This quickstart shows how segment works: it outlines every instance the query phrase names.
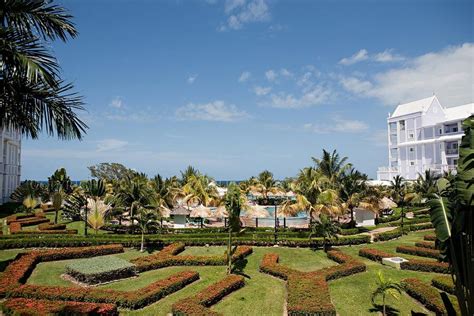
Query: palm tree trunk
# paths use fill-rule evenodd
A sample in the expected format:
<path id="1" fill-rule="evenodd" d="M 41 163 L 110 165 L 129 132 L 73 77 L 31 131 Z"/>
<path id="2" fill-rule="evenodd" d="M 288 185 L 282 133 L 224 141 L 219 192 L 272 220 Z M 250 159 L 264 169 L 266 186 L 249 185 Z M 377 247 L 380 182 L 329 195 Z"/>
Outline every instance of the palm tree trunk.
<path id="1" fill-rule="evenodd" d="M 227 265 L 228 263 L 227 269 L 227 273 L 228 275 L 231 274 L 232 270 L 232 260 L 231 256 L 232 240 L 232 232 L 230 226 L 229 228 L 229 232 L 227 250 Z"/>
<path id="2" fill-rule="evenodd" d="M 382 295 L 383 303 L 383 316 L 387 315 L 386 314 L 386 309 L 385 298 L 385 294 Z"/>
<path id="3" fill-rule="evenodd" d="M 350 206 L 351 222 L 351 228 L 354 224 L 355 227 L 354 222 L 354 207 L 352 206 Z"/>
<path id="4" fill-rule="evenodd" d="M 144 232 L 142 229 L 141 240 L 141 245 L 140 252 L 144 252 Z"/>
<path id="5" fill-rule="evenodd" d="M 57 224 L 58 218 L 58 210 L 55 210 L 55 218 L 54 223 Z"/>

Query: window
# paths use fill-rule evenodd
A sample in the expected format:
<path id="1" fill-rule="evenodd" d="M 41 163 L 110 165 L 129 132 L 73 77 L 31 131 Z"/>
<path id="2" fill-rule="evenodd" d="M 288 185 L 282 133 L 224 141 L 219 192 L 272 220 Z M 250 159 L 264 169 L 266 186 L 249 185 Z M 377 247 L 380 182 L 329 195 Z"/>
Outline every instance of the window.
<path id="1" fill-rule="evenodd" d="M 414 148 L 412 147 L 410 147 L 409 150 L 410 152 L 414 152 Z"/>
<path id="2" fill-rule="evenodd" d="M 415 165 L 414 161 L 410 161 L 410 166 L 414 166 Z"/>
<path id="3" fill-rule="evenodd" d="M 414 134 L 413 133 L 409 133 L 409 139 L 413 139 L 414 138 Z"/>
<path id="4" fill-rule="evenodd" d="M 406 121 L 402 120 L 398 123 L 400 124 L 400 129 L 401 131 L 405 130 L 405 122 Z"/>

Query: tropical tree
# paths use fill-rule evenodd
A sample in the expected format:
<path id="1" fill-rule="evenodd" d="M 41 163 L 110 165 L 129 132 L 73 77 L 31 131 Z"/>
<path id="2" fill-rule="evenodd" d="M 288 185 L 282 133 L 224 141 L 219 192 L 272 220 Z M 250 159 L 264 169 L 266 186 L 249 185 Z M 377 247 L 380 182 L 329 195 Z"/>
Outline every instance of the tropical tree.
<path id="1" fill-rule="evenodd" d="M 130 169 L 123 165 L 119 163 L 100 163 L 95 165 L 88 167 L 92 177 L 110 182 L 119 181 L 128 177 L 129 178 L 136 176 L 136 171 Z"/>
<path id="2" fill-rule="evenodd" d="M 377 276 L 377 287 L 372 294 L 372 304 L 377 307 L 376 301 L 379 296 L 383 297 L 382 298 L 382 312 L 384 316 L 387 315 L 386 310 L 386 296 L 389 295 L 398 300 L 402 290 L 402 286 L 395 282 L 390 279 L 390 277 L 387 281 L 383 275 L 382 271 L 378 271 Z"/>
<path id="3" fill-rule="evenodd" d="M 462 139 L 460 146 L 457 173 L 452 180 L 442 179 L 437 181 L 438 191 L 429 201 L 431 220 L 435 228 L 438 245 L 443 255 L 441 259 L 450 263 L 455 286 L 455 291 L 462 315 L 474 315 L 474 267 L 472 263 L 474 259 L 473 237 L 474 233 L 474 115 L 470 115 L 462 124 L 465 134 Z"/>
<path id="4" fill-rule="evenodd" d="M 58 191 L 52 193 L 51 199 L 52 203 L 52 206 L 55 212 L 55 214 L 54 223 L 57 224 L 58 220 L 59 211 L 60 211 L 63 205 L 65 195 L 64 191 L 61 190 L 63 189 L 59 189 Z"/>
<path id="5" fill-rule="evenodd" d="M 72 21 L 72 17 L 63 7 L 52 4 L 47 0 L 5 0 L 0 2 L 0 37 L 1 41 L 0 50 L 0 104 L 2 111 L 0 111 L 0 128 L 9 127 L 17 130 L 23 135 L 38 139 L 39 133 L 43 131 L 50 135 L 56 134 L 60 139 L 81 139 L 87 128 L 86 124 L 78 118 L 76 111 L 83 110 L 82 98 L 71 91 L 74 85 L 65 82 L 60 78 L 60 68 L 59 64 L 50 51 L 52 41 L 59 39 L 65 42 L 70 38 L 76 37 L 78 33 Z"/>
<path id="6" fill-rule="evenodd" d="M 48 191 L 44 185 L 36 181 L 26 180 L 21 183 L 15 190 L 11 195 L 11 200 L 18 202 L 23 202 L 27 197 L 31 197 L 42 200 L 47 199 L 48 195 Z"/>
<path id="7" fill-rule="evenodd" d="M 197 175 L 192 175 L 187 178 L 187 183 L 182 187 L 182 191 L 184 195 L 184 201 L 188 206 L 193 203 L 198 203 L 202 204 L 206 206 L 210 205 L 212 200 L 218 197 L 217 190 L 215 186 L 210 185 L 210 181 L 208 177 L 199 174 Z"/>
<path id="8" fill-rule="evenodd" d="M 416 181 L 413 185 L 412 190 L 408 195 L 408 199 L 416 203 L 422 203 L 426 201 L 432 195 L 437 192 L 437 180 L 441 177 L 434 172 L 430 170 L 425 170 L 424 174 L 418 174 L 418 177 Z"/>
<path id="9" fill-rule="evenodd" d="M 188 183 L 190 178 L 194 176 L 195 177 L 200 175 L 200 174 L 199 170 L 191 166 L 188 166 L 184 171 L 180 171 L 181 175 L 181 180 L 180 178 L 181 183 L 183 186 L 187 183 Z"/>
<path id="10" fill-rule="evenodd" d="M 227 192 L 225 196 L 225 206 L 228 213 L 228 239 L 226 255 L 227 255 L 227 274 L 230 274 L 232 271 L 232 255 L 235 253 L 237 246 L 233 247 L 232 244 L 232 240 L 233 234 L 240 231 L 240 211 L 244 208 L 245 202 L 244 198 L 239 187 L 235 183 L 231 183 L 228 188 Z"/>
<path id="11" fill-rule="evenodd" d="M 332 186 L 337 186 L 338 182 L 344 175 L 344 173 L 352 167 L 351 163 L 347 163 L 348 157 L 340 157 L 336 150 L 331 153 L 323 149 L 323 154 L 320 159 L 312 157 L 313 162 L 315 163 L 316 167 L 319 171 L 323 175 L 328 179 Z"/>
<path id="12" fill-rule="evenodd" d="M 107 204 L 103 201 L 99 199 L 95 199 L 89 198 L 87 201 L 87 207 L 90 211 L 89 217 L 88 215 L 87 219 L 88 223 L 94 230 L 97 235 L 98 230 L 105 225 L 105 220 L 107 213 L 111 208 L 110 204 Z"/>
<path id="13" fill-rule="evenodd" d="M 256 183 L 250 187 L 250 191 L 254 191 L 259 192 L 264 200 L 268 200 L 268 197 L 269 193 L 274 193 L 278 191 L 277 182 L 274 178 L 273 173 L 267 170 L 265 170 L 260 173 L 256 179 Z"/>
<path id="14" fill-rule="evenodd" d="M 351 168 L 347 174 L 341 179 L 340 188 L 340 197 L 344 204 L 350 212 L 351 220 L 351 225 L 355 227 L 354 212 L 354 208 L 358 207 L 368 189 L 366 184 L 367 176 L 361 173 L 353 168 Z"/>
<path id="15" fill-rule="evenodd" d="M 132 220 L 132 226 L 134 214 L 138 208 L 143 207 L 148 207 L 156 205 L 156 193 L 152 186 L 148 182 L 147 180 L 140 177 L 136 177 L 132 179 L 128 178 L 122 180 L 119 187 L 118 191 L 115 197 L 115 201 L 118 206 L 122 206 L 126 208 L 130 213 L 130 217 Z"/>
<path id="16" fill-rule="evenodd" d="M 318 237 L 323 237 L 323 248 L 326 253 L 329 246 L 329 241 L 334 238 L 337 239 L 339 235 L 336 235 L 340 232 L 340 228 L 337 223 L 337 222 L 333 220 L 325 214 L 320 214 L 319 220 L 313 223 L 311 227 L 311 232 L 309 236 L 310 239 L 315 236 Z"/>
<path id="17" fill-rule="evenodd" d="M 405 218 L 404 209 L 406 198 L 405 198 L 407 191 L 407 186 L 405 180 L 402 176 L 398 175 L 391 180 L 391 187 L 390 189 L 391 195 L 394 201 L 396 201 L 397 205 L 401 207 L 401 230 L 403 234 L 404 222 L 404 216 Z"/>
<path id="18" fill-rule="evenodd" d="M 139 227 L 141 234 L 141 243 L 140 252 L 144 252 L 144 234 L 148 232 L 150 228 L 154 228 L 158 226 L 158 221 L 157 223 L 158 217 L 156 211 L 152 209 L 148 209 L 143 207 L 140 207 L 135 214 L 134 219 L 136 222 L 138 227 Z"/>
<path id="19" fill-rule="evenodd" d="M 83 189 L 82 193 L 83 191 L 84 196 L 82 199 L 78 199 L 77 202 L 81 202 L 88 201 L 84 205 L 84 220 L 85 224 L 84 229 L 85 236 L 87 236 L 87 228 L 90 221 L 88 218 L 89 209 L 89 200 L 98 201 L 102 198 L 106 196 L 106 185 L 102 179 L 97 180 L 91 179 L 92 180 L 85 181 L 80 184 Z M 96 213 L 97 220 L 100 220 L 100 214 Z"/>
<path id="20" fill-rule="evenodd" d="M 39 199 L 30 195 L 25 197 L 22 203 L 23 205 L 24 210 L 28 213 L 32 213 L 39 207 L 40 203 L 41 203 Z"/>

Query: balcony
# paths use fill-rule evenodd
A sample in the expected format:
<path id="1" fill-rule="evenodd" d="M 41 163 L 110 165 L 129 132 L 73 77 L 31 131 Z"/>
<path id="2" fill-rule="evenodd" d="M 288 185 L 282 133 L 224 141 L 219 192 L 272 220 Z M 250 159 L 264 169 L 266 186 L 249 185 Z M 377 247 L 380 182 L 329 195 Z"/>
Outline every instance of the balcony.
<path id="1" fill-rule="evenodd" d="M 446 154 L 449 155 L 458 155 L 459 153 L 459 152 L 458 148 L 447 148 L 446 150 Z"/>

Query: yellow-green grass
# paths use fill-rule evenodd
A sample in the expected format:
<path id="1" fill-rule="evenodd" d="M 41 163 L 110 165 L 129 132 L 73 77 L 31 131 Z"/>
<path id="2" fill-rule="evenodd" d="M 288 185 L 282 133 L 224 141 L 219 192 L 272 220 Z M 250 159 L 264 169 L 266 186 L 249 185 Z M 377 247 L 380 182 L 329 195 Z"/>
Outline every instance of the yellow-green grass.
<path id="1" fill-rule="evenodd" d="M 285 282 L 281 280 L 259 272 L 258 267 L 265 253 L 275 252 L 279 254 L 281 263 L 290 267 L 304 271 L 316 270 L 336 264 L 327 258 L 324 252 L 302 248 L 254 247 L 254 253 L 246 258 L 247 262 L 241 267 L 242 273 L 246 275 L 246 286 L 226 297 L 211 309 L 227 315 L 283 315 L 284 311 L 286 293 Z M 428 283 L 437 274 L 412 271 L 397 270 L 358 256 L 359 249 L 365 246 L 395 253 L 396 246 L 405 244 L 412 245 L 415 241 L 419 241 L 426 232 L 414 232 L 397 240 L 374 244 L 348 247 L 341 247 L 342 251 L 357 257 L 367 265 L 367 272 L 362 273 L 329 282 L 332 300 L 339 315 L 377 315 L 378 311 L 371 305 L 371 294 L 376 288 L 377 271 L 382 270 L 385 276 L 398 282 L 407 277 L 416 277 Z M 154 315 L 166 315 L 170 313 L 172 304 L 196 293 L 225 276 L 225 267 L 170 267 L 141 273 L 140 276 L 103 285 L 98 287 L 127 291 L 137 290 L 157 280 L 183 270 L 193 270 L 200 273 L 200 280 L 171 295 L 143 309 L 134 311 L 121 310 L 121 314 Z M 67 286 L 75 286 L 59 277 L 64 273 L 66 264 L 69 260 L 39 264 L 29 279 L 27 283 L 36 284 Z M 411 311 L 430 313 L 421 305 L 403 293 L 398 301 L 391 298 L 386 301 L 395 312 L 401 315 L 409 315 Z M 186 255 L 220 255 L 224 253 L 226 247 L 189 247 L 181 254 Z M 122 254 L 113 255 L 128 260 L 140 256 L 149 255 L 135 250 L 127 250 Z M 0 251 L 0 255 L 8 257 L 5 251 Z M 413 257 L 402 254 L 403 257 Z"/>

